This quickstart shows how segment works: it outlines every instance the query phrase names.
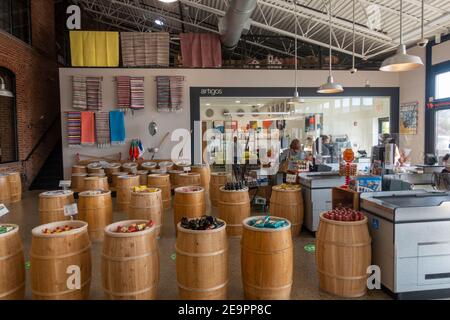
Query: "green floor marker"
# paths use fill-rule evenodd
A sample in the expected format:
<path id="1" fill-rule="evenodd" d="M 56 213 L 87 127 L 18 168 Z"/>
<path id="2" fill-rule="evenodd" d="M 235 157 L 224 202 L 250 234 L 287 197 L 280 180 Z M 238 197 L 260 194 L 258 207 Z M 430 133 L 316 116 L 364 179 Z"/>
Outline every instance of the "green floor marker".
<path id="1" fill-rule="evenodd" d="M 172 253 L 170 257 L 174 262 L 176 259 L 176 253 Z"/>
<path id="2" fill-rule="evenodd" d="M 309 253 L 311 253 L 315 252 L 315 244 L 307 244 L 304 246 L 304 250 Z"/>
<path id="3" fill-rule="evenodd" d="M 28 270 L 29 270 L 31 265 L 30 261 L 26 261 L 28 262 L 25 262 L 25 269 Z"/>

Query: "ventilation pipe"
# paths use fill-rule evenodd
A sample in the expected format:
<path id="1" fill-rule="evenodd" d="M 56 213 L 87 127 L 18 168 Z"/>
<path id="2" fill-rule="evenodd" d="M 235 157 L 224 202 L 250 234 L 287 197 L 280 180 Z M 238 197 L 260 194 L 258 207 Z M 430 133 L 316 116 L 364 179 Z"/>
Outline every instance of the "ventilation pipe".
<path id="1" fill-rule="evenodd" d="M 248 32 L 250 28 L 251 18 L 250 20 L 251 15 L 255 9 L 257 4 L 257 0 L 232 0 L 228 9 L 225 15 L 219 22 L 219 31 L 221 36 L 221 40 L 223 47 L 230 50 L 234 49 L 237 45 L 242 35 Z"/>

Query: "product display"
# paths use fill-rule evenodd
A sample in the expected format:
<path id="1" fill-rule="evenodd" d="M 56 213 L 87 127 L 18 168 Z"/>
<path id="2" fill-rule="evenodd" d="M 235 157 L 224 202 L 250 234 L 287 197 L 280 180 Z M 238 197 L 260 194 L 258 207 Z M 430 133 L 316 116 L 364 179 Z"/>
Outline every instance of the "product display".
<path id="1" fill-rule="evenodd" d="M 120 233 L 132 233 L 139 232 L 141 231 L 150 229 L 153 225 L 153 220 L 152 222 L 151 220 L 146 223 L 140 223 L 138 224 L 134 223 L 127 226 L 118 226 L 115 232 Z"/>
<path id="2" fill-rule="evenodd" d="M 45 234 L 54 234 L 61 233 L 73 230 L 77 228 L 77 227 L 66 225 L 64 226 L 59 226 L 53 229 L 46 228 L 42 230 L 42 233 Z"/>
<path id="3" fill-rule="evenodd" d="M 340 208 L 336 208 L 330 211 L 325 212 L 322 216 L 325 218 L 330 220 L 341 221 L 351 222 L 356 221 L 360 221 L 364 219 L 364 215 L 359 211 L 353 209 L 347 208 L 342 208 L 344 207 Z"/>
<path id="4" fill-rule="evenodd" d="M 120 35 L 123 61 L 123 65 L 127 67 L 137 67 L 150 66 L 169 67 L 169 43 L 170 37 L 169 33 L 163 32 L 148 32 L 144 33 L 136 32 L 121 32 Z"/>
<path id="5" fill-rule="evenodd" d="M 280 185 L 277 187 L 281 190 L 291 190 L 296 191 L 294 190 L 299 190 L 301 189 L 300 185 L 290 184 L 286 184 L 284 183 Z"/>
<path id="6" fill-rule="evenodd" d="M 9 232 L 17 228 L 13 227 L 15 226 L 9 225 L 0 225 L 0 234 L 4 234 Z"/>
<path id="7" fill-rule="evenodd" d="M 125 143 L 126 134 L 125 127 L 124 113 L 120 111 L 112 111 L 109 113 L 110 121 L 110 126 L 111 144 L 114 145 L 121 145 Z"/>
<path id="8" fill-rule="evenodd" d="M 265 217 L 256 219 L 248 221 L 248 225 L 251 226 L 258 228 L 269 228 L 274 229 L 281 228 L 289 226 L 289 224 L 286 220 L 282 219 L 271 219 L 270 215 Z"/>
<path id="9" fill-rule="evenodd" d="M 155 188 L 150 188 L 146 186 L 136 186 L 138 187 L 133 187 L 133 192 L 144 193 L 150 193 L 157 192 L 161 189 Z"/>
<path id="10" fill-rule="evenodd" d="M 70 31 L 70 44 L 72 63 L 72 67 L 115 67 L 119 66 L 119 32 L 83 31 Z"/>
<path id="11" fill-rule="evenodd" d="M 247 183 L 244 181 L 240 181 L 238 182 L 226 182 L 224 188 L 224 190 L 230 191 L 234 190 L 236 191 L 243 190 L 247 188 Z"/>
<path id="12" fill-rule="evenodd" d="M 189 219 L 185 217 L 184 216 L 181 220 L 181 226 L 186 229 L 197 230 L 207 230 L 219 228 L 225 225 L 225 223 L 212 216 L 203 216 L 203 217 L 196 219 Z"/>
<path id="13" fill-rule="evenodd" d="M 183 95 L 184 81 L 184 77 L 180 76 L 156 76 L 157 86 L 157 108 L 158 112 L 173 112 L 182 110 Z"/>

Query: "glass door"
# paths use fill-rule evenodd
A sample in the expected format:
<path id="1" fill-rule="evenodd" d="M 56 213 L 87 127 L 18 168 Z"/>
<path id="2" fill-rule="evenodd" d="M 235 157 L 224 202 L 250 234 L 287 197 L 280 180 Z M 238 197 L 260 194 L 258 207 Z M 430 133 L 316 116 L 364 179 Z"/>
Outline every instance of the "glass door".
<path id="1" fill-rule="evenodd" d="M 436 139 L 435 143 L 436 153 L 439 158 L 450 152 L 450 109 L 445 109 L 447 110 L 442 110 L 436 111 Z"/>

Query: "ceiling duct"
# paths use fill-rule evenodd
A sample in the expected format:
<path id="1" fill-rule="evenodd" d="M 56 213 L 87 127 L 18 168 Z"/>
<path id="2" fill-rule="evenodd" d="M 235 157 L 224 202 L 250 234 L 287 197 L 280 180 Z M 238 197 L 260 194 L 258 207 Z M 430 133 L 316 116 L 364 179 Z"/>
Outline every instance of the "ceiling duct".
<path id="1" fill-rule="evenodd" d="M 245 34 L 250 28 L 250 18 L 257 5 L 257 0 L 232 0 L 228 9 L 224 17 L 220 19 L 219 24 L 219 30 L 223 47 L 227 49 L 234 49 L 237 45 L 243 33 Z"/>

